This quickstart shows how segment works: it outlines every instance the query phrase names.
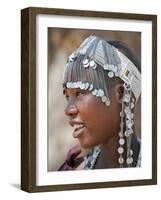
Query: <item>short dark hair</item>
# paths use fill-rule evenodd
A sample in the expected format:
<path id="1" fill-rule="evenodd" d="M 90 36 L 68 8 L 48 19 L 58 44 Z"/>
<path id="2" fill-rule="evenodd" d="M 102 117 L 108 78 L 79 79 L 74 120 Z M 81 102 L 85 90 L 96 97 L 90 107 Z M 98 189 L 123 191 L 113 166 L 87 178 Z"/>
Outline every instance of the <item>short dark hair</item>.
<path id="1" fill-rule="evenodd" d="M 115 47 L 127 57 L 130 59 L 128 60 L 131 60 L 133 64 L 137 67 L 138 70 L 141 74 L 141 62 L 137 56 L 136 58 L 136 56 L 133 52 L 124 42 L 118 41 L 107 41 L 107 42 Z"/>

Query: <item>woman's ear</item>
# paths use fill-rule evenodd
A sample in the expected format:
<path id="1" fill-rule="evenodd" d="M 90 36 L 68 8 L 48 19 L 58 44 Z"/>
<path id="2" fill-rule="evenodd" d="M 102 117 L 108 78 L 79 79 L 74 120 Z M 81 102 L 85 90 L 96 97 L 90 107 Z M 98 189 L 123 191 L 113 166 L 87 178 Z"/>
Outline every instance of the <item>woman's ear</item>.
<path id="1" fill-rule="evenodd" d="M 115 87 L 116 101 L 117 99 L 118 103 L 122 103 L 122 101 L 124 93 L 124 86 L 121 84 L 117 84 Z"/>

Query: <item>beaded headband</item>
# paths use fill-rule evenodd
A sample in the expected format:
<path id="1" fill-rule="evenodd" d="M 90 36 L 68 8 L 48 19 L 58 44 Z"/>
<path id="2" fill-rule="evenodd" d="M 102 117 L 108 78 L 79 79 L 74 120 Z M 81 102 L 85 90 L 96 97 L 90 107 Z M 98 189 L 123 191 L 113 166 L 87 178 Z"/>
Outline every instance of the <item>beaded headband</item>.
<path id="1" fill-rule="evenodd" d="M 92 94 L 95 96 L 100 97 L 103 103 L 108 106 L 110 105 L 110 101 L 108 95 L 106 84 L 107 83 L 101 79 L 105 78 L 102 71 L 107 71 L 108 76 L 111 80 L 114 77 L 118 77 L 131 87 L 131 90 L 135 97 L 136 101 L 138 100 L 141 90 L 140 86 L 141 80 L 141 74 L 133 63 L 123 54 L 117 49 L 113 46 L 104 40 L 98 37 L 94 36 L 89 36 L 69 57 L 64 74 L 64 82 L 67 88 L 78 88 L 92 91 Z M 80 62 L 80 66 L 79 70 L 74 66 L 76 60 L 81 57 Z M 77 77 L 72 78 L 72 73 L 77 70 L 80 72 L 75 72 Z M 84 77 L 87 71 L 88 68 L 88 77 Z M 100 79 L 102 82 L 100 84 Z M 102 69 L 99 68 L 102 67 Z"/>

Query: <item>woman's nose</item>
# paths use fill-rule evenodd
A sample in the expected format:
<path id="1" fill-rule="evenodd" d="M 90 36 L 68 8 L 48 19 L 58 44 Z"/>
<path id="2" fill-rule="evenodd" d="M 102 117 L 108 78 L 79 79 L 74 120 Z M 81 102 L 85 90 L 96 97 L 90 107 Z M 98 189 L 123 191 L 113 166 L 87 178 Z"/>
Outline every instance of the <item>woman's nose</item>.
<path id="1" fill-rule="evenodd" d="M 77 114 L 78 110 L 77 105 L 76 107 L 75 100 L 73 99 L 69 101 L 68 104 L 65 109 L 65 114 L 68 116 L 72 116 Z"/>

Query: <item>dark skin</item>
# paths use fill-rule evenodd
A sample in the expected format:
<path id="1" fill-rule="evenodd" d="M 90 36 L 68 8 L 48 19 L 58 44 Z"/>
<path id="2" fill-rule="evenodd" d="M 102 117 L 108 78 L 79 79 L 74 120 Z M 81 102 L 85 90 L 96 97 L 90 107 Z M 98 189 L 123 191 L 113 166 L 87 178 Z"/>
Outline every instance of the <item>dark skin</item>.
<path id="1" fill-rule="evenodd" d="M 116 84 L 109 92 L 108 90 L 110 101 L 110 106 L 105 106 L 102 102 L 99 97 L 93 96 L 90 91 L 88 91 L 77 89 L 71 89 L 65 88 L 64 93 L 68 101 L 67 105 L 65 109 L 65 113 L 68 117 L 70 125 L 74 126 L 75 124 L 80 125 L 80 123 L 83 127 L 79 132 L 74 130 L 73 135 L 79 140 L 81 147 L 86 149 L 91 148 L 97 145 L 101 144 L 103 150 L 99 158 L 99 161 L 95 167 L 96 168 L 110 168 L 119 167 L 118 160 L 118 154 L 117 150 L 119 137 L 118 134 L 120 130 L 120 120 L 121 102 L 123 94 L 123 88 L 122 84 Z M 133 142 L 136 143 L 135 137 Z"/>

